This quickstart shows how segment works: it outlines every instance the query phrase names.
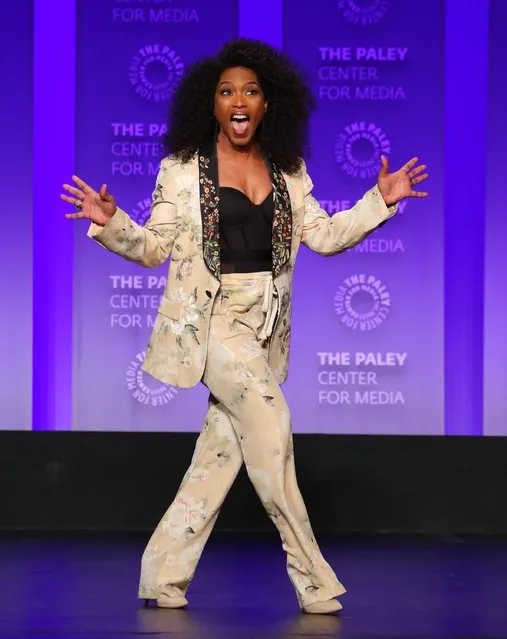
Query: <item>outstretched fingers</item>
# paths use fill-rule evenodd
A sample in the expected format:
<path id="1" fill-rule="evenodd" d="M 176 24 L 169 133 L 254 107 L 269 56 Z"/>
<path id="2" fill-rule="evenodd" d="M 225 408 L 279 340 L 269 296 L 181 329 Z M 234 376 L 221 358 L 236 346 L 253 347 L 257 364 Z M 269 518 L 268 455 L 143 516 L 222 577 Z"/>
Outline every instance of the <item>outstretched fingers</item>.
<path id="1" fill-rule="evenodd" d="M 429 177 L 427 173 L 424 174 L 418 177 L 411 178 L 411 180 L 410 181 L 412 186 L 413 186 L 422 182 L 428 178 Z"/>
<path id="2" fill-rule="evenodd" d="M 415 168 L 408 172 L 409 177 L 412 178 L 413 178 L 422 172 L 426 170 L 427 166 L 423 164 Z"/>
<path id="3" fill-rule="evenodd" d="M 68 196 L 64 194 L 61 194 L 60 197 L 63 201 L 67 202 L 81 208 L 83 203 L 81 198 L 76 197 Z"/>
<path id="4" fill-rule="evenodd" d="M 72 178 L 73 182 L 86 194 L 92 194 L 92 195 L 96 194 L 96 193 L 92 187 L 91 187 L 85 182 L 82 179 L 75 175 L 73 175 Z"/>
<path id="5" fill-rule="evenodd" d="M 418 191 L 411 190 L 410 194 L 408 194 L 412 197 L 426 197 L 430 194 L 428 192 Z"/>
<path id="6" fill-rule="evenodd" d="M 63 189 L 73 195 L 69 196 L 61 193 L 61 199 L 76 206 L 81 207 L 83 203 L 85 197 L 85 193 L 81 190 L 68 184 L 64 184 Z"/>
<path id="7" fill-rule="evenodd" d="M 419 158 L 418 157 L 414 157 L 408 161 L 402 168 L 401 170 L 409 174 L 411 170 L 414 165 L 418 162 Z"/>
<path id="8" fill-rule="evenodd" d="M 65 218 L 70 219 L 82 219 L 86 217 L 83 212 L 78 212 L 74 213 L 71 213 L 65 214 Z"/>
<path id="9" fill-rule="evenodd" d="M 381 155 L 381 160 L 380 175 L 385 176 L 387 176 L 389 167 L 388 160 L 386 156 L 385 155 Z"/>
<path id="10" fill-rule="evenodd" d="M 81 199 L 82 201 L 85 197 L 85 193 L 84 191 L 73 186 L 68 184 L 63 184 L 63 189 L 68 192 L 72 194 L 77 198 Z"/>

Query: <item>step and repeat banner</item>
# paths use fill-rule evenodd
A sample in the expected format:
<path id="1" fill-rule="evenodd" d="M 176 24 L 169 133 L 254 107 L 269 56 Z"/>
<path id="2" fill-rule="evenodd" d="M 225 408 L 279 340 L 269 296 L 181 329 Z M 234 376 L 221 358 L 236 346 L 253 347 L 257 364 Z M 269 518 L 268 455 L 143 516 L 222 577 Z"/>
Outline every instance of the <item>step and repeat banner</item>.
<path id="1" fill-rule="evenodd" d="M 175 85 L 189 64 L 216 51 L 224 42 L 237 36 L 238 14 L 237 0 L 220 0 L 219 7 L 208 0 L 104 0 L 98 1 L 77 0 L 77 109 L 76 160 L 78 175 L 97 188 L 104 182 L 123 208 L 141 225 L 147 220 L 159 162 L 163 156 L 162 137 L 166 130 L 168 103 Z M 185 391 L 163 385 L 142 372 L 140 368 L 165 282 L 168 263 L 156 269 L 147 269 L 127 262 L 105 250 L 86 237 L 86 224 L 76 224 L 74 253 L 75 287 L 74 321 L 73 428 L 77 430 L 135 430 L 163 431 L 200 429 L 205 411 L 205 394 L 202 388 Z"/>
<path id="2" fill-rule="evenodd" d="M 318 102 L 311 123 L 311 156 L 306 158 L 316 197 L 330 215 L 351 207 L 376 182 L 381 153 L 387 155 L 394 171 L 414 155 L 429 166 L 429 198 L 404 200 L 397 215 L 358 246 L 342 255 L 325 258 L 302 247 L 295 274 L 291 365 L 285 391 L 292 412 L 294 432 L 378 434 L 444 434 L 444 235 L 443 180 L 445 33 L 445 1 L 429 0 L 415 7 L 399 0 L 323 0 L 303 9 L 298 0 L 283 0 L 283 49 L 302 66 Z M 105 182 L 123 208 L 141 225 L 148 217 L 167 124 L 168 104 L 176 84 L 189 65 L 238 35 L 240 0 L 77 0 L 76 51 L 76 173 L 97 188 Z M 141 364 L 165 284 L 169 263 L 150 270 L 131 264 L 103 249 L 86 236 L 87 223 L 73 223 L 73 430 L 199 431 L 207 408 L 207 392 L 202 386 L 184 391 L 160 383 L 141 371 Z M 0 315 L 0 358 L 4 372 L 0 385 L 0 429 L 32 429 L 32 407 L 33 257 L 32 128 L 34 34 L 32 0 L 21 0 L 4 8 L 0 28 L 4 81 L 9 97 L 1 102 L 3 165 L 3 249 L 0 253 L 0 294 L 4 301 Z M 484 435 L 507 435 L 507 402 L 504 388 L 507 375 L 507 299 L 504 292 L 507 232 L 503 204 L 507 95 L 504 81 L 507 45 L 502 29 L 507 17 L 507 8 L 502 0 L 490 0 L 488 116 L 484 297 Z"/>
<path id="3" fill-rule="evenodd" d="M 0 59 L 2 63 L 2 76 L 3 94 L 0 104 L 1 173 L 2 197 L 1 211 L 2 247 L 0 251 L 0 363 L 2 372 L 0 382 L 0 430 L 28 430 L 32 428 L 32 173 L 32 104 L 33 12 L 31 0 L 21 0 L 15 3 L 6 3 L 2 8 L 2 19 L 0 23 Z"/>
<path id="4" fill-rule="evenodd" d="M 431 167 L 430 199 L 403 201 L 397 217 L 351 252 L 332 258 L 319 257 L 303 248 L 296 269 L 293 342 L 290 375 L 285 388 L 293 416 L 294 431 L 320 433 L 443 434 L 443 218 L 442 203 L 443 133 L 444 5 L 438 0 L 429 0 L 417 8 L 417 30 L 413 30 L 413 10 L 408 4 L 383 0 L 325 0 L 302 12 L 298 0 L 284 1 L 284 49 L 304 66 L 318 101 L 311 132 L 313 155 L 307 160 L 317 199 L 330 214 L 352 206 L 375 182 L 382 152 L 389 157 L 393 171 L 415 154 Z M 219 12 L 206 0 L 140 1 L 105 0 L 101 3 L 79 0 L 77 42 L 77 165 L 79 175 L 97 188 L 105 181 L 122 206 L 141 224 L 147 220 L 165 129 L 167 103 L 175 84 L 189 63 L 217 49 L 225 41 L 237 35 L 237 1 L 221 0 Z M 87 239 L 85 225 L 75 225 L 75 275 L 74 430 L 199 431 L 206 409 L 205 389 L 181 390 L 160 384 L 139 370 L 167 274 L 167 264 L 152 271 L 127 263 Z"/>
<path id="5" fill-rule="evenodd" d="M 503 0 L 490 0 L 490 29 L 489 96 L 486 206 L 485 241 L 485 302 L 484 325 L 485 338 L 484 361 L 484 435 L 507 436 L 507 395 L 506 391 L 507 371 L 507 298 L 505 280 L 507 269 L 507 221 L 505 213 L 505 156 L 507 145 L 507 129 L 505 123 L 505 115 L 507 111 L 507 87 L 505 81 L 505 71 L 507 64 L 507 44 L 504 27 L 507 22 L 507 6 Z"/>
<path id="6" fill-rule="evenodd" d="M 299 0 L 284 0 L 284 41 L 286 51 L 300 63 L 313 87 L 318 106 L 311 125 L 312 156 L 306 163 L 315 185 L 314 194 L 329 215 L 351 207 L 376 181 L 382 153 L 389 158 L 391 170 L 396 170 L 414 155 L 429 166 L 430 179 L 421 186 L 432 195 L 426 200 L 404 200 L 398 215 L 358 246 L 342 255 L 325 258 L 303 250 L 296 270 L 292 367 L 288 386 L 295 432 L 400 434 L 443 434 L 443 187 L 442 183 L 444 123 L 444 3 L 439 0 L 429 0 L 417 6 L 417 29 L 414 29 L 414 8 L 410 3 L 385 0 L 321 0 L 309 10 L 299 11 Z"/>

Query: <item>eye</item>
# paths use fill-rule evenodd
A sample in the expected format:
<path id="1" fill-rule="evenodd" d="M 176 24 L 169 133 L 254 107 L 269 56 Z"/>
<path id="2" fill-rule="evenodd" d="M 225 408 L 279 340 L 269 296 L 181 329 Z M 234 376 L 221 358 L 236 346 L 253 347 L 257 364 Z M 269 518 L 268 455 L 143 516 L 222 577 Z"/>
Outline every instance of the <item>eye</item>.
<path id="1" fill-rule="evenodd" d="M 247 95 L 256 95 L 260 92 L 257 89 L 253 88 L 246 90 Z"/>
<path id="2" fill-rule="evenodd" d="M 232 93 L 230 89 L 225 88 L 220 91 L 220 95 L 230 95 Z"/>

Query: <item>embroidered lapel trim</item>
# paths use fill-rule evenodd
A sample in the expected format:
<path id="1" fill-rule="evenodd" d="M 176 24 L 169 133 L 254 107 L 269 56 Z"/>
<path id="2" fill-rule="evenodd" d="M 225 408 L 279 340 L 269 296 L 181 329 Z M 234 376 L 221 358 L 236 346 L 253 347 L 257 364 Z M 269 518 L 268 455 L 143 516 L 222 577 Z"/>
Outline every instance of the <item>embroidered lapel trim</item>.
<path id="1" fill-rule="evenodd" d="M 275 207 L 272 231 L 272 248 L 273 276 L 276 277 L 290 258 L 292 238 L 292 210 L 290 198 L 286 182 L 282 173 L 273 163 L 271 169 L 272 180 L 274 195 Z"/>
<path id="2" fill-rule="evenodd" d="M 204 147 L 200 150 L 198 158 L 199 167 L 200 200 L 203 236 L 203 254 L 206 265 L 216 278 L 220 281 L 221 267 L 220 263 L 219 194 L 218 167 L 215 144 L 211 147 Z M 273 189 L 274 207 L 275 207 L 272 228 L 272 275 L 276 277 L 290 258 L 292 237 L 292 209 L 288 189 L 282 172 L 272 163 L 268 161 Z"/>
<path id="3" fill-rule="evenodd" d="M 220 243 L 219 220 L 219 201 L 218 168 L 216 153 L 211 153 L 211 149 L 207 149 L 203 148 L 199 153 L 199 171 L 200 199 L 203 239 L 203 254 L 205 262 L 208 268 L 219 281 L 220 279 Z"/>

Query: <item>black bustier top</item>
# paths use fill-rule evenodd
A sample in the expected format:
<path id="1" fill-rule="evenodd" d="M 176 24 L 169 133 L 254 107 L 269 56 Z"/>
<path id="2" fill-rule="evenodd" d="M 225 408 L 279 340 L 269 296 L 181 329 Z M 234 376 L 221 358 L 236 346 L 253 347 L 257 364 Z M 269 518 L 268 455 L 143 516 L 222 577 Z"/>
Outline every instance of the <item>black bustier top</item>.
<path id="1" fill-rule="evenodd" d="M 252 203 L 244 193 L 232 187 L 220 187 L 220 251 L 221 269 L 223 273 L 271 271 L 272 267 L 272 226 L 274 211 L 273 192 L 271 191 L 262 203 L 257 205 Z"/>

